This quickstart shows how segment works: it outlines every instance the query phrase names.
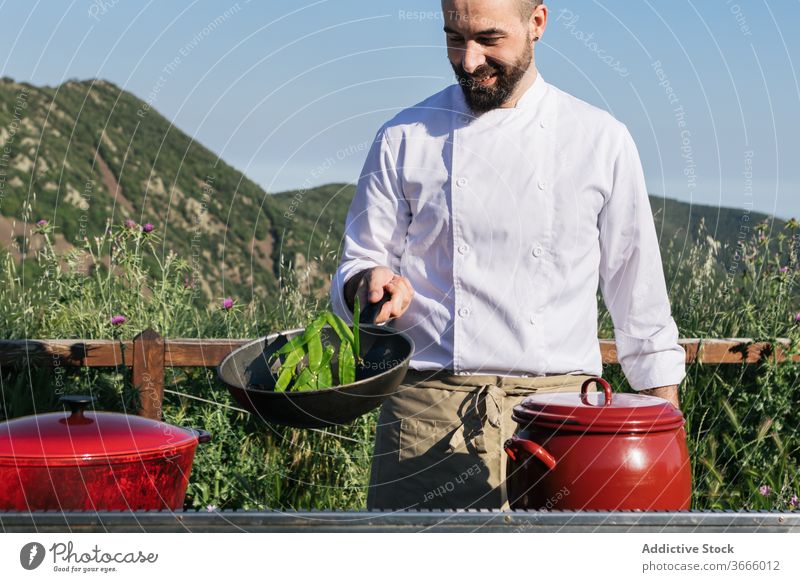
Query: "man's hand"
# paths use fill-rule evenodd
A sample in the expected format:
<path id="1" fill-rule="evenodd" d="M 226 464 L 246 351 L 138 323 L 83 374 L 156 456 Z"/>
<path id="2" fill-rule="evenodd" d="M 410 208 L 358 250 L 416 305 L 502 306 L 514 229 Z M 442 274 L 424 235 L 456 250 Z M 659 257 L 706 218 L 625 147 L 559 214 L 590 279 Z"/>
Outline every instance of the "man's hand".
<path id="1" fill-rule="evenodd" d="M 354 310 L 354 299 L 357 295 L 362 309 L 366 306 L 367 302 L 376 303 L 383 297 L 385 291 L 390 292 L 391 298 L 382 308 L 375 321 L 376 325 L 385 322 L 392 318 L 399 317 L 406 312 L 414 296 L 414 290 L 408 279 L 392 272 L 388 267 L 375 267 L 361 272 L 350 279 L 345 286 L 345 294 L 349 309 Z"/>
<path id="2" fill-rule="evenodd" d="M 665 399 L 672 403 L 676 408 L 680 409 L 678 393 L 678 385 L 672 385 L 668 386 L 654 388 L 640 391 L 643 394 L 651 395 Z"/>

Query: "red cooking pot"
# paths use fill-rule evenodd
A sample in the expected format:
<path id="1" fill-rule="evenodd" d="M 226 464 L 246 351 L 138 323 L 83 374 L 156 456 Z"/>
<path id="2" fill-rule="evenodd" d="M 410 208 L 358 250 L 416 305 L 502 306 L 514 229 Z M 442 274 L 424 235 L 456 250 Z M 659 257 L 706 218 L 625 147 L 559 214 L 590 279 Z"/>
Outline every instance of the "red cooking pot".
<path id="1" fill-rule="evenodd" d="M 60 401 L 70 406 L 71 413 L 58 412 L 17 418 L 0 424 L 0 510 L 23 511 L 50 510 L 181 510 L 197 444 L 210 441 L 210 435 L 204 431 L 176 427 L 159 421 L 117 413 L 84 411 L 95 398 L 84 396 L 63 396 Z"/>
<path id="2" fill-rule="evenodd" d="M 583 383 L 580 393 L 556 393 L 530 396 L 514 408 L 512 417 L 519 425 L 514 436 L 506 442 L 508 499 L 512 509 L 611 510 L 689 510 L 691 498 L 691 472 L 682 413 L 665 399 L 640 394 L 613 394 L 610 384 L 601 378 L 592 378 Z M 601 385 L 603 392 L 588 392 L 591 383 Z"/>

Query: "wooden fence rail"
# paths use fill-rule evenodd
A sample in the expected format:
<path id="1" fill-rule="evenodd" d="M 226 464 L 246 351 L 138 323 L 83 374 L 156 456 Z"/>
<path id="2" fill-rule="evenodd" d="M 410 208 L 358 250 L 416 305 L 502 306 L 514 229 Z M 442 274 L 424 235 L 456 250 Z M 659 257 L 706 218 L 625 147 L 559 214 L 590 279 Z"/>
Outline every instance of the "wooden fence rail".
<path id="1" fill-rule="evenodd" d="M 0 366 L 18 366 L 33 363 L 69 366 L 114 367 L 125 365 L 132 368 L 133 384 L 140 394 L 141 407 L 139 415 L 160 420 L 164 393 L 164 372 L 166 367 L 215 367 L 231 352 L 252 339 L 214 339 L 164 338 L 152 329 L 147 329 L 136 336 L 132 341 L 61 339 L 0 340 Z M 780 340 L 774 344 L 745 338 L 723 339 L 683 339 L 678 341 L 685 349 L 687 363 L 726 365 L 756 363 L 766 358 L 774 358 L 778 362 L 788 361 L 789 340 Z M 599 340 L 604 364 L 618 364 L 615 342 L 611 340 Z M 800 363 L 800 355 L 791 355 L 791 361 Z"/>

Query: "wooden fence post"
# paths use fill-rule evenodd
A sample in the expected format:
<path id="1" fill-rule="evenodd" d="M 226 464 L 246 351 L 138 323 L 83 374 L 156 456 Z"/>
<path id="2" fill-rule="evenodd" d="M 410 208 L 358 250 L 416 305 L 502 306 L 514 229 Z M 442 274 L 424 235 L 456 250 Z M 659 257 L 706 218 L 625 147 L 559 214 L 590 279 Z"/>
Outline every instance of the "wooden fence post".
<path id="1" fill-rule="evenodd" d="M 156 420 L 161 420 L 164 391 L 164 339 L 152 329 L 148 328 L 137 335 L 133 341 L 133 363 L 132 367 L 133 385 L 139 391 L 140 405 L 139 415 Z"/>

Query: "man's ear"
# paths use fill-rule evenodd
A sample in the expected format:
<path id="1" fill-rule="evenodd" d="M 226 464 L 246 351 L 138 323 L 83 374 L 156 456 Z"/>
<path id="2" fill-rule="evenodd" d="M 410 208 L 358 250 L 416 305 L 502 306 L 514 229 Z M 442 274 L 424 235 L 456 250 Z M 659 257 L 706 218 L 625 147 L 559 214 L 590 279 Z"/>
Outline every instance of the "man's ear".
<path id="1" fill-rule="evenodd" d="M 533 42 L 537 42 L 543 35 L 547 24 L 548 8 L 543 4 L 536 6 L 532 13 L 528 23 L 530 36 L 533 40 Z"/>

